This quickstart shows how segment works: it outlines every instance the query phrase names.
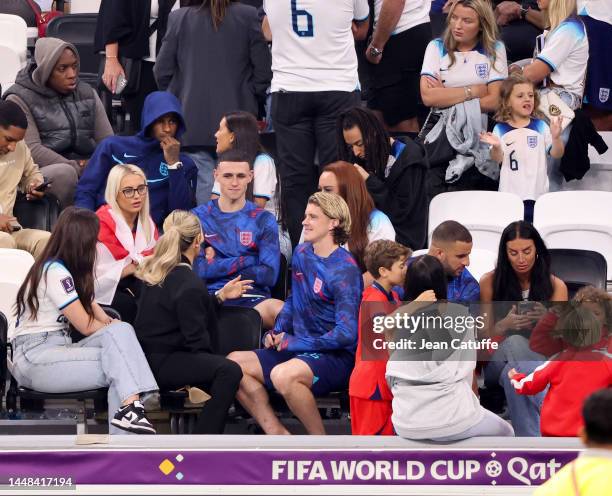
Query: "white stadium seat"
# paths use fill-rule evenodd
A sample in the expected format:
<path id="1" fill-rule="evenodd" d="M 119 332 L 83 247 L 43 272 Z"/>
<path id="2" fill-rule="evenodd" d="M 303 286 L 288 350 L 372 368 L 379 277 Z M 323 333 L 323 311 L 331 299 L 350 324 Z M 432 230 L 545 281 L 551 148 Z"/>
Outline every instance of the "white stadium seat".
<path id="1" fill-rule="evenodd" d="M 542 195 L 535 204 L 534 217 L 534 224 L 542 236 L 548 248 L 567 248 L 597 251 L 605 256 L 608 266 L 608 280 L 612 280 L 612 192 L 596 191 L 563 191 Z"/>
<path id="2" fill-rule="evenodd" d="M 17 54 L 12 48 L 0 45 L 0 84 L 2 88 L 2 92 L 5 92 L 14 83 L 17 74 L 21 68 L 21 63 Z"/>
<path id="3" fill-rule="evenodd" d="M 16 15 L 6 14 L 0 14 L 0 46 L 9 47 L 18 55 L 21 67 L 25 66 L 27 59 L 27 45 L 28 29 L 25 20 Z M 4 66 L 4 55 L 0 59 L 0 67 Z"/>
<path id="4" fill-rule="evenodd" d="M 509 193 L 490 191 L 462 191 L 439 194 L 432 199 L 429 209 L 428 239 L 431 243 L 431 235 L 434 229 L 442 222 L 448 220 L 455 220 L 465 226 L 470 232 L 473 238 L 473 249 L 485 249 L 497 253 L 500 236 L 507 225 L 524 217 L 524 206 L 522 200 L 516 195 Z"/>
<path id="5" fill-rule="evenodd" d="M 472 249 L 470 256 L 470 264 L 467 269 L 478 282 L 485 273 L 492 271 L 496 267 L 497 254 L 494 252 L 487 249 Z M 422 249 L 413 252 L 412 257 L 428 254 L 428 249 Z"/>
<path id="6" fill-rule="evenodd" d="M 99 11 L 101 0 L 71 0 L 70 5 L 70 14 L 85 13 L 98 13 Z"/>
<path id="7" fill-rule="evenodd" d="M 9 331 L 15 324 L 14 310 L 13 308 L 18 290 L 25 279 L 28 272 L 34 263 L 34 258 L 28 252 L 21 250 L 1 248 L 0 251 L 0 267 L 3 267 L 0 271 L 0 311 L 6 316 L 9 326 Z"/>

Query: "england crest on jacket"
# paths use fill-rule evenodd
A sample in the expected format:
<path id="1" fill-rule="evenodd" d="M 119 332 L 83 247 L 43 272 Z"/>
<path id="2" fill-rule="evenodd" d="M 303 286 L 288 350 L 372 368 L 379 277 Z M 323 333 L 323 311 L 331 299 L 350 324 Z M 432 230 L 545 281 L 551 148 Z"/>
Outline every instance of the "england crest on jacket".
<path id="1" fill-rule="evenodd" d="M 604 103 L 608 101 L 609 96 L 610 92 L 610 88 L 600 88 L 599 91 L 599 99 L 601 103 Z"/>
<path id="2" fill-rule="evenodd" d="M 239 236 L 240 243 L 244 246 L 248 246 L 251 245 L 253 238 L 253 233 L 250 231 L 240 231 Z"/>
<path id="3" fill-rule="evenodd" d="M 475 64 L 475 70 L 478 77 L 482 79 L 486 79 L 488 77 L 489 69 L 489 64 L 487 63 L 478 63 L 480 64 Z"/>

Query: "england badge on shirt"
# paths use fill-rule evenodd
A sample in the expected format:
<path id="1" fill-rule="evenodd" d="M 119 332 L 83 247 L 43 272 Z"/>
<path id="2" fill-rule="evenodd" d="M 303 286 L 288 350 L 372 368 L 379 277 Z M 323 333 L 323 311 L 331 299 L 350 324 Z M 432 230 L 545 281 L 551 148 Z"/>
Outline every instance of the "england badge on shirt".
<path id="1" fill-rule="evenodd" d="M 251 245 L 253 239 L 253 235 L 251 231 L 240 231 L 239 236 L 240 242 L 243 246 L 247 246 Z"/>
<path id="2" fill-rule="evenodd" d="M 599 91 L 599 99 L 601 103 L 604 103 L 608 101 L 609 96 L 610 92 L 610 88 L 600 88 Z"/>
<path id="3" fill-rule="evenodd" d="M 527 143 L 529 148 L 536 148 L 538 141 L 538 137 L 536 136 L 527 136 Z"/>
<path id="4" fill-rule="evenodd" d="M 482 79 L 486 79 L 488 76 L 489 68 L 489 64 L 487 63 L 482 63 L 478 64 L 475 64 L 475 68 L 477 76 Z"/>
<path id="5" fill-rule="evenodd" d="M 314 281 L 313 288 L 313 290 L 315 294 L 319 294 L 321 292 L 323 284 L 322 280 L 320 280 L 317 276 Z"/>
<path id="6" fill-rule="evenodd" d="M 74 283 L 72 277 L 68 277 L 61 279 L 61 281 L 60 281 L 65 292 L 67 294 L 74 292 L 75 288 Z"/>

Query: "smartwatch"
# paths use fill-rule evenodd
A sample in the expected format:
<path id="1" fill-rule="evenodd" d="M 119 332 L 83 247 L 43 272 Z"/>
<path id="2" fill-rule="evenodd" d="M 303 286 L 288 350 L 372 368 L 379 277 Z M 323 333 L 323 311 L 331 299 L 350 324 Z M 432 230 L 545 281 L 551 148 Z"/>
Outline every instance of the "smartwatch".
<path id="1" fill-rule="evenodd" d="M 179 161 L 167 166 L 169 170 L 175 170 L 180 169 L 183 165 L 184 164 L 180 161 Z"/>
<path id="2" fill-rule="evenodd" d="M 526 16 L 529 10 L 529 8 L 524 8 L 526 7 L 521 6 L 520 11 L 520 18 L 523 20 L 527 19 L 526 18 Z"/>

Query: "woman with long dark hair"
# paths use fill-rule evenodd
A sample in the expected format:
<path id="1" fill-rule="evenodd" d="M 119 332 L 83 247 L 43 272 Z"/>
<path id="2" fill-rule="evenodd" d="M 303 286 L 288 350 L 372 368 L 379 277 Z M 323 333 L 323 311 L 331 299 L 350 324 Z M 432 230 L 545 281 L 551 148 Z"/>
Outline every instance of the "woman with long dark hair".
<path id="1" fill-rule="evenodd" d="M 122 433 L 118 429 L 134 433 L 154 434 L 155 430 L 146 417 L 140 397 L 158 388 L 132 327 L 126 323 L 111 319 L 94 300 L 94 266 L 99 226 L 98 217 L 91 211 L 70 207 L 61 214 L 44 251 L 31 268 L 17 295 L 16 304 L 18 324 L 9 336 L 14 350 L 12 373 L 22 386 L 49 393 L 62 393 L 108 387 L 109 425 L 111 434 Z M 86 338 L 74 344 L 68 332 L 68 324 L 72 324 Z"/>
<path id="2" fill-rule="evenodd" d="M 513 436 L 512 427 L 498 416 L 482 407 L 472 389 L 473 374 L 476 364 L 476 353 L 474 349 L 462 348 L 452 343 L 473 344 L 476 338 L 474 326 L 467 325 L 468 309 L 462 305 L 446 302 L 447 278 L 442 264 L 436 257 L 424 255 L 414 259 L 408 268 L 405 281 L 405 299 L 413 301 L 397 310 L 396 314 L 410 316 L 415 325 L 395 329 L 393 339 L 397 345 L 406 341 L 412 344 L 405 349 L 398 347 L 392 352 L 387 365 L 386 377 L 393 393 L 392 420 L 395 431 L 404 438 L 440 441 L 453 441 L 480 436 Z M 429 291 L 435 294 L 434 301 L 416 301 L 422 293 Z M 452 325 L 440 324 L 451 321 Z"/>
<path id="3" fill-rule="evenodd" d="M 236 149 L 244 152 L 253 168 L 253 180 L 247 188 L 246 196 L 248 201 L 252 201 L 258 206 L 272 213 L 277 220 L 279 227 L 279 241 L 282 253 L 289 263 L 291 259 L 292 249 L 291 243 L 284 220 L 280 200 L 280 180 L 274 160 L 266 151 L 261 142 L 257 122 L 255 116 L 248 112 L 240 111 L 228 112 L 221 118 L 218 129 L 215 135 L 217 156 L 231 149 Z M 218 182 L 214 182 L 211 199 L 220 197 L 220 188 Z"/>
<path id="4" fill-rule="evenodd" d="M 364 260 L 365 249 L 372 242 L 381 239 L 395 240 L 395 231 L 388 217 L 382 212 L 376 209 L 373 201 L 367 190 L 365 183 L 354 166 L 347 162 L 334 162 L 323 169 L 319 179 L 319 190 L 330 193 L 339 194 L 347 203 L 351 217 L 351 228 L 349 238 L 345 246 L 351 253 L 367 279 L 366 286 L 374 280 L 366 271 Z"/>
<path id="5" fill-rule="evenodd" d="M 531 330 L 546 311 L 543 303 L 553 301 L 568 301 L 568 292 L 565 283 L 550 272 L 550 256 L 545 244 L 537 230 L 529 222 L 517 221 L 507 226 L 501 235 L 496 269 L 484 275 L 480 279 L 481 297 L 486 324 L 492 337 L 500 341 L 499 347 L 485 368 L 485 382 L 487 389 L 503 386 L 514 428 L 519 436 L 540 436 L 539 413 L 543 395 L 529 396 L 516 395 L 507 375 L 508 370 L 514 368 L 526 374 L 531 373 L 545 358 L 529 348 L 529 337 Z M 492 302 L 497 302 L 494 308 Z"/>
<path id="6" fill-rule="evenodd" d="M 427 232 L 427 210 L 426 180 L 427 160 L 423 147 L 408 137 L 391 138 L 380 121 L 372 111 L 357 107 L 341 113 L 336 126 L 339 160 L 352 163 L 363 179 L 377 209 L 385 213 L 391 221 L 396 232 L 396 241 L 415 250 L 422 248 L 426 245 Z"/>
<path id="7" fill-rule="evenodd" d="M 209 202 L 214 181 L 213 176 L 215 148 L 215 132 L 224 114 L 235 109 L 243 110 L 254 114 L 258 114 L 258 99 L 263 100 L 272 78 L 270 50 L 263 36 L 257 11 L 254 7 L 230 0 L 190 0 L 189 6 L 172 13 L 169 17 L 167 33 L 154 67 L 155 76 L 160 89 L 169 91 L 178 97 L 183 106 L 187 130 L 182 138 L 182 144 L 196 163 L 198 171 L 197 205 Z"/>

